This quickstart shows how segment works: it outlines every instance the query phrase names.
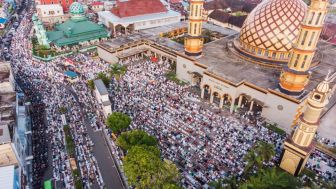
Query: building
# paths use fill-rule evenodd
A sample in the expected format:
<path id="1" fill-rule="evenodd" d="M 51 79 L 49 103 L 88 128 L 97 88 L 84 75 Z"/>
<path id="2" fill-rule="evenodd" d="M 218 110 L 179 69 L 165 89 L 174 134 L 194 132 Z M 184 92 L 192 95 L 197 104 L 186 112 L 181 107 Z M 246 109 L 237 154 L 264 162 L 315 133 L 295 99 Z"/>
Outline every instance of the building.
<path id="1" fill-rule="evenodd" d="M 187 53 L 188 42 L 184 46 L 173 41 L 159 36 L 155 37 L 151 34 L 147 34 L 145 30 L 129 37 L 102 43 L 98 46 L 98 53 L 101 58 L 110 62 L 117 62 L 135 56 L 153 56 L 159 59 L 167 59 L 171 62 L 176 64 L 176 72 L 177 78 L 199 88 L 199 95 L 220 108 L 225 108 L 233 112 L 242 110 L 252 112 L 263 117 L 268 121 L 276 124 L 289 133 L 305 109 L 305 105 L 310 92 L 322 81 L 330 69 L 335 68 L 334 56 L 332 52 L 336 47 L 323 41 L 319 41 L 316 32 L 314 40 L 317 50 L 309 68 L 310 77 L 301 95 L 293 95 L 282 92 L 279 88 L 279 78 L 282 70 L 290 61 L 290 53 L 294 51 L 293 46 L 299 36 L 301 24 L 308 13 L 307 5 L 301 0 L 264 0 L 248 15 L 239 33 L 229 30 L 234 33 L 207 44 L 194 43 L 192 49 L 197 49 L 195 55 Z M 169 31 L 166 26 L 154 29 Z M 190 31 L 190 24 L 195 22 L 191 19 L 188 25 Z M 332 105 L 327 105 L 326 110 L 330 109 Z M 335 96 L 330 101 L 336 101 Z M 328 49 L 328 51 L 323 51 L 319 49 Z M 200 35 L 195 35 L 198 40 Z"/>
<path id="2" fill-rule="evenodd" d="M 108 92 L 106 87 L 101 79 L 97 79 L 99 80 L 94 80 L 95 91 L 94 89 L 95 96 L 98 102 L 102 105 L 104 114 L 106 117 L 110 114 L 112 113 L 111 104 L 110 100 L 109 99 Z"/>
<path id="3" fill-rule="evenodd" d="M 109 11 L 98 12 L 99 21 L 112 31 L 114 35 L 120 33 L 128 34 L 134 31 L 166 25 L 176 23 L 180 21 L 180 14 L 174 11 L 168 9 L 164 6 L 160 0 L 129 0 L 127 1 L 117 1 L 116 6 Z"/>
<path id="4" fill-rule="evenodd" d="M 307 103 L 307 107 L 306 109 L 300 118 L 292 135 L 287 138 L 284 143 L 284 148 L 281 159 L 280 163 L 280 167 L 290 173 L 296 176 L 302 171 L 305 166 L 308 159 L 311 153 L 314 149 L 315 145 L 314 137 L 320 124 L 320 118 L 324 108 L 329 103 L 329 99 L 331 95 L 331 88 L 330 83 L 336 79 L 336 71 L 330 78 L 329 75 L 312 91 L 308 98 Z"/>
<path id="5" fill-rule="evenodd" d="M 14 118 L 15 112 L 14 114 L 15 100 L 15 94 L 14 79 L 12 73 L 11 68 L 9 63 L 4 63 L 0 62 L 0 113 L 0 122 L 3 122 L 7 124 L 13 123 L 15 119 Z"/>
<path id="6" fill-rule="evenodd" d="M 27 102 L 23 93 L 17 93 L 16 112 L 16 126 L 14 127 L 13 138 L 13 143 L 15 147 L 17 153 L 17 157 L 19 166 L 18 169 L 20 172 L 20 178 L 18 179 L 21 185 L 25 185 L 25 188 L 32 188 L 33 176 L 32 159 L 33 161 L 32 146 L 32 133 L 31 126 L 32 124 L 30 114 L 30 102 Z"/>
<path id="7" fill-rule="evenodd" d="M 94 3 L 93 1 L 90 5 L 91 10 L 93 10 L 95 12 L 103 11 L 104 9 L 104 2 L 96 1 Z"/>
<path id="8" fill-rule="evenodd" d="M 11 141 L 11 138 L 9 130 L 8 125 L 3 123 L 0 123 L 0 167 L 13 165 L 15 166 L 19 166 L 15 147 Z"/>
<path id="9" fill-rule="evenodd" d="M 50 4 L 48 5 L 37 5 L 36 7 L 37 15 L 44 24 L 51 27 L 52 26 L 56 23 L 61 23 L 68 19 L 69 17 L 69 16 L 64 14 L 62 6 L 58 4 Z"/>
<path id="10" fill-rule="evenodd" d="M 108 36 L 108 34 L 104 27 L 88 20 L 84 15 L 84 11 L 83 7 L 80 3 L 74 2 L 76 3 L 71 4 L 70 9 L 71 18 L 63 23 L 57 24 L 55 26 L 55 30 L 50 31 L 46 32 L 46 36 L 49 44 L 55 45 L 59 47 L 70 45 L 76 45 L 80 44 L 84 45 L 88 45 L 93 42 L 96 42 L 102 39 L 106 39 Z"/>
<path id="11" fill-rule="evenodd" d="M 19 175 L 17 169 L 14 167 L 16 166 L 10 165 L 12 166 L 8 166 L 0 167 L 0 188 L 7 189 L 20 189 L 19 184 L 19 180 L 18 182 Z"/>
<path id="12" fill-rule="evenodd" d="M 70 6 L 73 2 L 73 0 L 35 0 L 35 3 L 38 5 L 54 5 L 58 4 L 62 6 L 63 9 L 66 13 L 69 10 Z"/>
<path id="13" fill-rule="evenodd" d="M 247 14 L 241 14 L 229 13 L 219 10 L 214 10 L 208 15 L 207 20 L 210 23 L 212 23 L 219 26 L 229 28 L 234 30 L 239 31 L 243 24 L 247 16 Z"/>

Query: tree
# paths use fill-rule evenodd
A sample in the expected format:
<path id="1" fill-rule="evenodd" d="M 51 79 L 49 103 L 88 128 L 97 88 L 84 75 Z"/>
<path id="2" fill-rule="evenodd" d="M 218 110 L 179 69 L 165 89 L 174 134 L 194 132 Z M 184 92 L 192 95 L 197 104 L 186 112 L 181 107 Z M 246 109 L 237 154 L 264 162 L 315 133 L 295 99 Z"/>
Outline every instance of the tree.
<path id="1" fill-rule="evenodd" d="M 155 186 L 155 188 L 165 188 L 173 187 L 178 187 L 176 183 L 178 183 L 180 178 L 180 175 L 177 168 L 175 164 L 168 160 L 165 160 L 157 173 L 153 178 L 153 182 L 154 182 L 153 186 Z"/>
<path id="2" fill-rule="evenodd" d="M 128 152 L 124 159 L 124 170 L 126 175 L 128 179 L 128 183 L 133 186 L 137 188 L 153 188 L 153 183 L 152 176 L 157 174 L 162 167 L 160 156 L 159 156 L 151 151 L 142 146 L 133 146 Z"/>
<path id="3" fill-rule="evenodd" d="M 274 145 L 263 141 L 259 141 L 257 144 L 257 150 L 256 148 L 258 155 L 260 155 L 262 157 L 262 161 L 269 162 L 275 154 Z"/>
<path id="4" fill-rule="evenodd" d="M 90 89 L 93 90 L 94 90 L 94 81 L 92 80 L 88 80 L 87 84 Z"/>
<path id="5" fill-rule="evenodd" d="M 245 167 L 244 173 L 245 175 L 251 173 L 253 169 L 258 169 L 262 168 L 263 164 L 263 162 L 269 162 L 275 154 L 274 145 L 268 143 L 263 141 L 258 141 L 255 146 L 248 152 L 244 158 L 245 161 L 247 161 L 247 165 Z"/>
<path id="6" fill-rule="evenodd" d="M 244 173 L 246 175 L 252 172 L 253 169 L 256 168 L 258 169 L 262 167 L 262 158 L 254 151 L 252 150 L 248 152 L 244 158 L 245 161 L 247 161 L 247 165 L 245 166 Z"/>
<path id="7" fill-rule="evenodd" d="M 127 70 L 126 66 L 125 66 L 118 64 L 113 64 L 111 67 L 110 74 L 112 78 L 112 76 L 114 77 L 118 80 L 121 76 L 125 74 Z"/>
<path id="8" fill-rule="evenodd" d="M 220 179 L 216 181 L 213 181 L 209 183 L 209 186 L 214 189 L 238 189 L 239 183 L 237 179 L 237 177 L 233 176 L 234 177 L 223 178 L 225 179 Z"/>
<path id="9" fill-rule="evenodd" d="M 157 141 L 155 137 L 149 135 L 145 132 L 140 130 L 134 130 L 132 131 L 125 132 L 120 135 L 117 140 L 117 145 L 126 151 L 130 149 L 132 147 L 136 145 L 157 146 Z"/>
<path id="10" fill-rule="evenodd" d="M 97 79 L 101 79 L 105 85 L 107 87 L 108 87 L 110 82 L 110 78 L 108 78 L 106 74 L 102 72 L 100 72 L 99 74 L 98 72 Z"/>
<path id="11" fill-rule="evenodd" d="M 274 168 L 270 168 L 259 171 L 259 173 L 255 176 L 250 177 L 248 181 L 244 184 L 243 184 L 241 188 L 244 189 L 256 189 L 254 188 L 263 189 L 268 189 L 272 188 L 281 189 L 294 189 L 299 187 L 300 185 L 296 178 L 283 171 L 276 169 L 278 168 L 272 167 Z"/>
<path id="12" fill-rule="evenodd" d="M 110 115 L 109 115 L 106 121 L 106 125 L 115 133 L 120 133 L 122 131 L 126 130 L 129 126 L 131 122 L 131 118 L 127 115 L 123 113 L 119 112 L 114 112 Z"/>

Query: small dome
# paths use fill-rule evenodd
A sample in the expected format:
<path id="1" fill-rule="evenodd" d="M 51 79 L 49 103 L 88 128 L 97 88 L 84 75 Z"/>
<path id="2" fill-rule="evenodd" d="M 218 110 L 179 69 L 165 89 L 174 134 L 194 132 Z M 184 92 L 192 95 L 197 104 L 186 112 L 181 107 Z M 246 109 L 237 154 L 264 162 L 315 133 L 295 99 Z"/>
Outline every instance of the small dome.
<path id="1" fill-rule="evenodd" d="M 265 57 L 276 60 L 284 60 L 288 58 L 289 51 L 292 49 L 292 45 L 295 41 L 300 29 L 300 25 L 303 20 L 307 10 L 307 5 L 301 0 L 265 0 L 256 7 L 253 10 L 246 19 L 241 29 L 239 39 L 241 49 L 246 52 L 262 58 Z"/>
<path id="2" fill-rule="evenodd" d="M 79 15 L 84 14 L 84 9 L 82 4 L 78 2 L 73 2 L 70 6 L 70 8 L 69 9 L 71 14 L 74 15 Z"/>
<path id="3" fill-rule="evenodd" d="M 329 86 L 329 82 L 325 81 L 321 81 L 323 82 L 319 83 L 316 89 L 318 92 L 325 93 L 329 92 L 330 87 Z"/>

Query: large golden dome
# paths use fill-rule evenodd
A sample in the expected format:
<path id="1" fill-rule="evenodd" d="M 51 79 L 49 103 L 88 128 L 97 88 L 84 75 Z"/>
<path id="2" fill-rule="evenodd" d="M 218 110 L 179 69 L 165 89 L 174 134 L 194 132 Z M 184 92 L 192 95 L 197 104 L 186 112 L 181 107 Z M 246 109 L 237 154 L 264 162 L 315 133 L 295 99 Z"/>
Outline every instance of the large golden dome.
<path id="1" fill-rule="evenodd" d="M 296 38 L 299 32 L 300 25 L 303 20 L 307 10 L 307 5 L 301 0 L 265 0 L 257 6 L 248 16 L 241 29 L 239 39 L 239 49 L 245 54 L 254 56 L 269 61 L 273 61 L 276 63 L 284 63 L 287 61 L 289 53 Z"/>

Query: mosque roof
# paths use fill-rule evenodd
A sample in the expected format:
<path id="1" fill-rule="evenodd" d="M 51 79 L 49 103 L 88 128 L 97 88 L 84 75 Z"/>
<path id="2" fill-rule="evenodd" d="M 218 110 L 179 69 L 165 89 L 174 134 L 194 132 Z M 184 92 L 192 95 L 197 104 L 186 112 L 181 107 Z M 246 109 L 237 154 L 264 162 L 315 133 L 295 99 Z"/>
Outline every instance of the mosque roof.
<path id="1" fill-rule="evenodd" d="M 84 9 L 82 4 L 78 2 L 73 2 L 70 6 L 70 8 L 69 9 L 71 14 L 84 14 Z"/>
<path id="2" fill-rule="evenodd" d="M 159 0 L 133 0 L 121 1 L 117 0 L 117 6 L 111 10 L 112 13 L 117 16 L 122 18 L 123 17 L 140 16 L 138 15 L 152 14 L 156 13 L 167 12 L 168 11 L 161 1 Z"/>
<path id="3" fill-rule="evenodd" d="M 49 41 L 54 42 L 57 46 L 61 46 L 74 44 L 85 41 L 92 40 L 100 38 L 107 37 L 108 35 L 106 31 L 102 26 L 87 20 L 84 16 L 82 20 L 76 20 L 70 19 L 65 22 L 61 24 L 58 24 L 55 26 L 56 30 L 47 32 L 47 36 Z"/>
<path id="4" fill-rule="evenodd" d="M 304 18 L 307 8 L 306 4 L 301 0 L 265 0 L 257 6 L 248 16 L 243 25 L 241 29 L 240 36 L 240 41 L 253 47 L 270 50 L 287 52 L 291 50 L 294 42 L 299 32 L 300 25 Z"/>

